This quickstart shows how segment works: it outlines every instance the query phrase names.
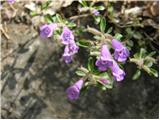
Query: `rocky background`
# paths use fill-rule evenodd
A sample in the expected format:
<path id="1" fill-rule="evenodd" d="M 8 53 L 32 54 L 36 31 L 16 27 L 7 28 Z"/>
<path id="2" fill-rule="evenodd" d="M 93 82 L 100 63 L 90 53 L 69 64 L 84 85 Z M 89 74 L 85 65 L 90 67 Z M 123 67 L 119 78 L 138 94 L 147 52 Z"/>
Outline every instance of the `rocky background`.
<path id="1" fill-rule="evenodd" d="M 75 64 L 67 65 L 62 61 L 61 56 L 63 52 L 62 48 L 58 47 L 57 42 L 52 39 L 45 40 L 41 40 L 39 36 L 37 24 L 40 24 L 32 21 L 38 20 L 40 18 L 31 18 L 24 7 L 26 1 L 16 3 L 12 6 L 8 5 L 7 1 L 3 1 L 1 12 L 1 55 L 1 118 L 38 118 L 40 119 L 47 118 L 113 118 L 159 118 L 159 83 L 158 79 L 151 76 L 144 72 L 138 80 L 134 81 L 132 77 L 136 69 L 135 64 L 126 64 L 125 69 L 127 75 L 124 81 L 120 83 L 116 83 L 113 89 L 105 91 L 102 91 L 98 88 L 94 87 L 90 87 L 88 91 L 76 101 L 72 102 L 68 101 L 65 92 L 66 88 L 70 85 L 72 80 L 79 79 L 74 73 L 77 67 L 84 63 L 83 57 L 85 56 L 83 52 L 78 55 Z M 55 11 L 59 9 L 64 12 L 66 8 L 70 13 L 78 3 L 75 1 L 71 1 L 68 3 L 61 3 L 59 7 L 56 3 L 57 7 Z M 152 23 L 147 25 L 157 30 L 157 29 L 155 24 L 159 25 L 154 17 L 151 17 Z M 154 34 L 157 35 L 156 31 Z M 68 15 L 69 13 L 64 13 Z M 151 4 L 156 3 L 152 2 Z M 158 69 L 157 64 L 156 68 Z"/>

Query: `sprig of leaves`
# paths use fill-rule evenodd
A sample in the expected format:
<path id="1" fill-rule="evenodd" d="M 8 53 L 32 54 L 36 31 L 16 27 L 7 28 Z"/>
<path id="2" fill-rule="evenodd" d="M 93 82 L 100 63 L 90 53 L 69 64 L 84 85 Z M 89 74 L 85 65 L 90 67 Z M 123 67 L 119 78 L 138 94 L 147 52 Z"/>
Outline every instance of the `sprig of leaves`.
<path id="1" fill-rule="evenodd" d="M 157 54 L 156 53 L 155 51 L 150 53 L 149 53 L 143 48 L 141 48 L 139 52 L 135 54 L 134 53 L 134 58 L 130 58 L 130 62 L 133 62 L 138 65 L 138 69 L 133 76 L 133 80 L 135 80 L 139 78 L 141 74 L 141 70 L 143 70 L 147 72 L 149 74 L 155 76 L 153 77 L 158 77 L 158 72 L 153 66 L 155 63 L 156 65 L 156 60 L 157 59 L 153 58 L 153 55 Z"/>

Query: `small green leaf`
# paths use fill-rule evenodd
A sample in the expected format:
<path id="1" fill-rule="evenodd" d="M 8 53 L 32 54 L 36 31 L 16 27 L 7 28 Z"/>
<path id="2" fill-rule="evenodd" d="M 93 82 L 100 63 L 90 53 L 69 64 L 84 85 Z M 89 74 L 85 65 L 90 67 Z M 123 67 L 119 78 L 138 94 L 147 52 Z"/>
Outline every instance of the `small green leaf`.
<path id="1" fill-rule="evenodd" d="M 158 73 L 157 70 L 156 70 L 152 68 L 150 68 L 150 70 L 151 74 L 155 76 L 156 77 L 158 77 Z"/>
<path id="2" fill-rule="evenodd" d="M 141 48 L 140 51 L 139 58 L 144 58 L 146 54 L 147 51 L 143 48 Z"/>
<path id="3" fill-rule="evenodd" d="M 91 50 L 90 55 L 93 56 L 99 56 L 100 54 L 100 52 L 98 51 L 94 51 L 92 52 Z"/>
<path id="4" fill-rule="evenodd" d="M 147 67 L 151 67 L 153 64 L 153 62 L 148 60 L 145 60 L 144 65 L 149 66 Z"/>
<path id="5" fill-rule="evenodd" d="M 102 72 L 104 73 L 99 74 L 99 76 L 108 80 L 110 80 L 111 79 L 107 72 Z"/>
<path id="6" fill-rule="evenodd" d="M 128 40 L 127 44 L 129 45 L 127 46 L 133 47 L 134 44 L 132 40 Z"/>
<path id="7" fill-rule="evenodd" d="M 109 34 L 112 32 L 113 28 L 114 27 L 110 27 L 107 32 Z"/>
<path id="8" fill-rule="evenodd" d="M 134 38 L 139 40 L 142 39 L 143 36 L 142 35 L 140 32 L 135 32 L 133 35 Z"/>
<path id="9" fill-rule="evenodd" d="M 44 15 L 44 18 L 47 23 L 53 23 L 52 17 L 50 15 L 46 15 L 45 17 Z"/>
<path id="10" fill-rule="evenodd" d="M 104 91 L 106 91 L 107 88 L 104 86 L 103 86 L 100 88 Z"/>
<path id="11" fill-rule="evenodd" d="M 103 38 L 97 35 L 93 37 L 95 38 L 93 39 L 100 40 Z"/>
<path id="12" fill-rule="evenodd" d="M 79 40 L 75 43 L 77 43 L 77 45 L 82 47 L 87 48 L 91 46 L 91 43 L 89 41 L 85 40 Z"/>
<path id="13" fill-rule="evenodd" d="M 63 21 L 60 15 L 58 14 L 56 14 L 56 18 L 58 22 L 63 22 Z"/>
<path id="14" fill-rule="evenodd" d="M 99 24 L 101 20 L 101 17 L 99 16 L 98 16 L 94 17 L 94 18 L 96 22 L 96 24 Z"/>
<path id="15" fill-rule="evenodd" d="M 84 94 L 86 93 L 90 86 L 86 86 L 82 87 L 80 94 L 80 95 L 84 96 L 82 95 L 86 95 Z"/>
<path id="16" fill-rule="evenodd" d="M 57 20 L 56 16 L 52 16 L 52 19 L 54 23 L 58 21 Z"/>
<path id="17" fill-rule="evenodd" d="M 71 21 L 68 25 L 69 29 L 70 28 L 76 27 L 76 24 L 72 22 Z"/>
<path id="18" fill-rule="evenodd" d="M 103 6 L 97 6 L 96 9 L 99 10 L 104 10 L 106 8 Z"/>
<path id="19" fill-rule="evenodd" d="M 134 58 L 139 59 L 139 53 L 135 53 L 134 56 Z"/>
<path id="20" fill-rule="evenodd" d="M 32 17 L 40 15 L 36 12 L 34 11 L 33 11 L 31 11 L 30 14 Z"/>
<path id="21" fill-rule="evenodd" d="M 105 85 L 106 88 L 111 89 L 113 88 L 113 84 L 109 84 Z"/>
<path id="22" fill-rule="evenodd" d="M 101 17 L 100 26 L 101 33 L 102 32 L 104 32 L 106 27 L 106 21 L 104 17 Z"/>
<path id="23" fill-rule="evenodd" d="M 49 5 L 52 1 L 50 0 L 45 2 L 44 2 L 41 7 L 43 9 L 47 9 Z"/>
<path id="24" fill-rule="evenodd" d="M 79 76 L 86 76 L 86 73 L 80 70 L 76 70 L 76 72 L 75 73 Z"/>
<path id="25" fill-rule="evenodd" d="M 87 7 L 88 6 L 86 1 L 84 0 L 78 0 L 79 2 L 83 7 Z"/>
<path id="26" fill-rule="evenodd" d="M 91 56 L 88 60 L 88 70 L 92 72 L 94 71 L 94 61 L 92 57 Z"/>
<path id="27" fill-rule="evenodd" d="M 108 12 L 112 14 L 113 12 L 113 6 L 109 6 L 108 8 Z"/>
<path id="28" fill-rule="evenodd" d="M 146 56 L 150 56 L 151 57 L 156 54 L 156 51 L 154 51 L 150 53 Z"/>
<path id="29" fill-rule="evenodd" d="M 118 33 L 116 33 L 114 37 L 115 39 L 120 40 L 121 40 L 122 36 L 123 38 L 122 34 Z"/>
<path id="30" fill-rule="evenodd" d="M 133 80 L 137 80 L 140 76 L 141 75 L 141 71 L 138 69 L 132 78 Z"/>

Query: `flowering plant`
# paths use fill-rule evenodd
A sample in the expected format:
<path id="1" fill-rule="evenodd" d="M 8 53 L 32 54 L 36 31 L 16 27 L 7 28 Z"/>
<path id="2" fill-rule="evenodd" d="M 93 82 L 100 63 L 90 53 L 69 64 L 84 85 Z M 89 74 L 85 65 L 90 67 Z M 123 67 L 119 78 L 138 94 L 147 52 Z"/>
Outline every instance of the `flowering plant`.
<path id="1" fill-rule="evenodd" d="M 120 82 L 125 80 L 126 72 L 124 68 L 123 68 L 126 63 L 129 62 L 135 63 L 138 67 L 138 69 L 133 76 L 133 80 L 137 80 L 141 73 L 141 69 L 145 71 L 151 75 L 158 77 L 158 72 L 152 68 L 153 63 L 156 63 L 156 59 L 152 58 L 155 52 L 148 53 L 143 47 L 138 52 L 133 55 L 132 51 L 133 43 L 129 38 L 129 31 L 126 37 L 118 32 L 114 34 L 112 26 L 107 28 L 107 21 L 105 17 L 101 14 L 106 8 L 102 5 L 98 6 L 93 3 L 89 4 L 89 2 L 79 0 L 80 5 L 79 10 L 80 16 L 73 16 L 68 19 L 61 15 L 57 13 L 53 15 L 49 14 L 45 15 L 46 23 L 42 24 L 39 29 L 40 33 L 40 36 L 42 40 L 53 37 L 54 41 L 56 38 L 60 44 L 61 43 L 64 47 L 64 51 L 62 55 L 61 55 L 63 59 L 65 64 L 74 64 L 75 57 L 81 49 L 85 49 L 88 59 L 88 63 L 84 66 L 80 65 L 75 73 L 81 78 L 79 80 L 69 87 L 66 91 L 69 100 L 74 100 L 78 99 L 81 94 L 81 91 L 83 91 L 89 86 L 94 85 L 99 87 L 103 90 L 112 89 L 115 82 Z M 86 26 L 75 22 L 75 21 L 87 16 L 91 17 L 94 21 L 96 27 L 92 27 L 88 25 Z M 107 10 L 109 15 L 111 19 L 115 17 L 113 14 L 113 8 L 110 6 Z M 91 39 L 85 38 L 82 39 L 83 33 L 93 34 Z M 47 2 L 46 9 L 50 2 Z"/>

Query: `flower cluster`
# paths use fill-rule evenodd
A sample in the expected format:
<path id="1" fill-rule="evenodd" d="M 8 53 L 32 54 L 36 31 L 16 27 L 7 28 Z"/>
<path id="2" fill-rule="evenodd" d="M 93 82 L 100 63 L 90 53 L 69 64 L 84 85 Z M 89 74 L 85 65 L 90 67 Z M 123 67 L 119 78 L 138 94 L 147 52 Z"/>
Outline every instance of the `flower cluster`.
<path id="1" fill-rule="evenodd" d="M 73 58 L 72 57 L 74 54 L 78 52 L 79 48 L 76 44 L 74 38 L 74 36 L 72 32 L 69 28 L 65 27 L 64 26 L 63 31 L 61 35 L 61 39 L 62 43 L 66 46 L 65 47 L 63 55 L 63 58 L 66 63 L 71 63 Z"/>
<path id="2" fill-rule="evenodd" d="M 101 58 L 97 59 L 96 63 L 95 63 L 99 70 L 101 71 L 105 71 L 109 68 L 110 68 L 112 72 L 112 76 L 113 75 L 115 80 L 120 81 L 122 81 L 124 79 L 125 73 L 118 65 L 116 61 L 115 60 L 119 61 L 120 62 L 125 62 L 128 56 L 129 56 L 129 52 L 127 48 L 123 46 L 123 44 L 117 40 L 115 39 L 113 39 L 112 42 L 112 46 L 114 49 L 114 55 L 115 61 L 113 58 L 106 44 L 103 44 L 101 47 L 101 52 L 100 57 Z"/>
<path id="3" fill-rule="evenodd" d="M 78 52 L 79 47 L 77 46 L 75 42 L 73 33 L 72 32 L 69 28 L 65 26 L 63 29 L 63 31 L 60 38 L 61 38 L 61 42 L 65 45 L 63 56 L 64 61 L 67 63 L 71 63 L 73 58 L 73 55 Z M 50 24 L 46 24 L 41 26 L 40 29 L 40 35 L 42 39 L 43 37 L 43 39 L 51 37 L 58 26 L 56 23 L 52 23 Z"/>

